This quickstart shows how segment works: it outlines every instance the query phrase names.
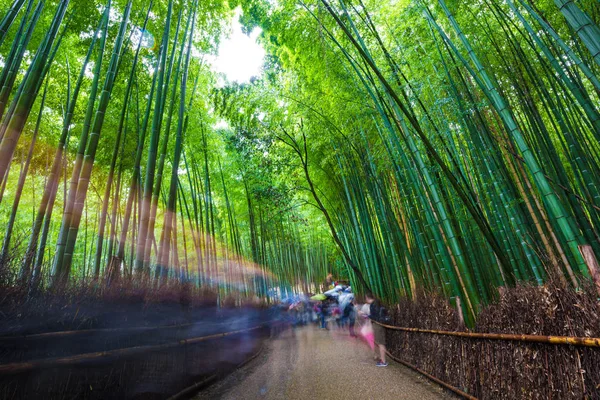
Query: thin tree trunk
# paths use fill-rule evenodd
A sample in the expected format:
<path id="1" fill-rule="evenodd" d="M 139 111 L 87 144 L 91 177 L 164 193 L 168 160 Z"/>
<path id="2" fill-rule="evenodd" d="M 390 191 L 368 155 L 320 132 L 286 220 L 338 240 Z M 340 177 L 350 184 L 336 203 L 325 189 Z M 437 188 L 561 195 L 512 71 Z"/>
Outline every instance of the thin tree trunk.
<path id="1" fill-rule="evenodd" d="M 14 225 L 17 214 L 22 193 L 25 186 L 25 182 L 33 154 L 40 127 L 47 92 L 48 84 L 47 81 L 40 104 L 40 109 L 25 163 L 25 164 L 20 174 L 13 202 L 11 213 L 7 225 L 0 255 L 0 266 L 3 266 L 8 260 L 10 250 L 10 246 Z M 27 273 L 26 275 L 20 275 L 18 280 L 22 283 L 25 283 L 29 277 Z"/>

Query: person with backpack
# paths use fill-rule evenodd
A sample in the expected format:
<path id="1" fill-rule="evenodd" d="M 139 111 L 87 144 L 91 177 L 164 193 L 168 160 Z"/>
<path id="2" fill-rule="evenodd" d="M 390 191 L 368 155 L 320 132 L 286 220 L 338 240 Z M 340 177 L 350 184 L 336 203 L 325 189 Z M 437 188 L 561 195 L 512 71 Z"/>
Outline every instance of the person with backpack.
<path id="1" fill-rule="evenodd" d="M 348 302 L 344 308 L 343 313 L 343 317 L 344 325 L 345 327 L 345 322 L 348 322 L 349 328 L 349 332 L 351 337 L 357 337 L 355 330 L 356 312 L 355 308 L 354 299 L 353 299 Z"/>
<path id="2" fill-rule="evenodd" d="M 380 301 L 376 299 L 372 293 L 366 293 L 366 301 L 369 306 L 369 318 L 374 322 L 372 325 L 375 341 L 379 348 L 380 358 L 376 365 L 379 367 L 384 367 L 388 366 L 386 359 L 386 341 L 385 328 L 377 323 L 384 323 L 388 322 L 388 318 L 387 311 Z"/>
<path id="3" fill-rule="evenodd" d="M 325 300 L 320 302 L 319 311 L 318 310 L 320 321 L 320 328 L 328 330 L 327 321 L 329 313 L 329 306 L 328 301 Z"/>

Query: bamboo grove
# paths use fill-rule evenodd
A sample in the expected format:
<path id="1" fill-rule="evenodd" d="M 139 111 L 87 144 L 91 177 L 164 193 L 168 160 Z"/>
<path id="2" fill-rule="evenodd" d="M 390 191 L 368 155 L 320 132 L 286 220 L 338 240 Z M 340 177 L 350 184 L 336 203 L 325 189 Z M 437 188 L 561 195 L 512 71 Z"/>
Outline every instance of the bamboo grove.
<path id="1" fill-rule="evenodd" d="M 58 289 L 69 283 L 110 283 L 120 280 L 157 287 L 171 280 L 216 289 L 223 295 L 264 295 L 275 287 L 285 291 L 300 283 L 307 290 L 312 278 L 324 276 L 333 266 L 332 247 L 323 242 L 320 231 L 308 231 L 298 213 L 284 208 L 286 193 L 278 182 L 258 182 L 232 147 L 228 149 L 225 135 L 212 128 L 211 95 L 215 78 L 204 59 L 212 50 L 230 11 L 221 2 L 131 1 L 84 2 L 20 0 L 0 3 L 2 12 L 0 47 L 2 56 L 1 87 L 1 200 L 3 228 L 1 260 L 12 281 L 34 293 L 42 285 Z M 261 196 L 262 186 L 283 197 Z"/>
<path id="2" fill-rule="evenodd" d="M 330 270 L 392 303 L 421 289 L 443 292 L 449 299 L 459 300 L 468 323 L 497 295 L 497 288 L 525 281 L 541 284 L 551 278 L 577 287 L 590 277 L 591 256 L 600 254 L 600 11 L 597 0 L 482 0 L 463 2 L 451 0 L 350 0 L 197 2 L 193 1 L 78 1 L 1 1 L 0 147 L 1 205 L 6 228 L 0 257 L 20 282 L 34 289 L 42 282 L 60 286 L 71 280 L 127 279 L 159 285 L 170 279 L 261 294 L 280 284 L 294 290 L 311 290 Z M 219 84 L 204 57 L 215 49 L 223 24 L 238 6 L 245 29 L 262 28 L 261 42 L 268 54 L 262 76 L 244 84 Z"/>
<path id="3" fill-rule="evenodd" d="M 309 2 L 281 2 L 275 10 L 252 3 L 246 6 L 248 23 L 263 26 L 271 54 L 275 54 L 285 73 L 247 96 L 261 102 L 273 90 L 286 101 L 287 112 L 276 114 L 259 128 L 283 149 L 310 147 L 313 174 L 320 176 L 328 190 L 330 213 L 336 215 L 335 229 L 341 238 L 341 248 L 357 266 L 346 263 L 350 275 L 389 301 L 412 295 L 421 288 L 443 292 L 448 298 L 459 299 L 468 323 L 472 322 L 479 309 L 497 296 L 497 288 L 528 280 L 540 284 L 552 277 L 577 287 L 591 275 L 589 253 L 599 254 L 598 219 L 598 120 L 600 108 L 598 78 L 599 10 L 595 1 L 488 1 L 468 2 L 432 1 L 364 2 L 360 0 L 321 1 Z M 305 164 L 300 151 L 297 164 Z M 294 133 L 284 138 L 285 129 Z"/>

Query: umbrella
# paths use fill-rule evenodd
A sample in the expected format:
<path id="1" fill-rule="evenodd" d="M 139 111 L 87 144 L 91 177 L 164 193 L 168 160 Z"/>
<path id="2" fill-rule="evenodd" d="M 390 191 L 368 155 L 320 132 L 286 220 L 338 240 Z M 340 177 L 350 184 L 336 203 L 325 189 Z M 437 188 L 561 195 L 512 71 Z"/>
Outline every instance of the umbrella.
<path id="1" fill-rule="evenodd" d="M 314 301 L 321 301 L 326 299 L 327 297 L 323 294 L 319 294 L 312 296 L 310 299 Z"/>
<path id="2" fill-rule="evenodd" d="M 325 292 L 324 295 L 329 296 L 339 296 L 341 289 L 339 290 L 336 288 L 330 290 Z"/>

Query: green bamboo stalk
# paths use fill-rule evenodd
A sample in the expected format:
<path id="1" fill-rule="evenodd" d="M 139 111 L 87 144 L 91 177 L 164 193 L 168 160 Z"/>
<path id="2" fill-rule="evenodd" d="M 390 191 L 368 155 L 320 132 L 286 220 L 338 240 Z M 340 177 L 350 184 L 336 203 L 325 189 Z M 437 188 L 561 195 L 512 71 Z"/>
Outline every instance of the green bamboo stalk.
<path id="1" fill-rule="evenodd" d="M 536 21 L 543 29 L 546 33 L 550 35 L 553 39 L 577 66 L 581 69 L 584 74 L 590 81 L 598 92 L 600 92 L 600 81 L 596 75 L 592 71 L 585 61 L 584 61 L 573 51 L 571 47 L 566 44 L 564 40 L 562 40 L 556 31 L 524 0 L 519 0 L 519 2 Z"/>
<path id="2" fill-rule="evenodd" d="M 183 11 L 183 7 L 179 13 L 174 40 L 169 59 L 168 71 L 166 74 L 166 82 L 162 101 L 166 104 L 167 93 L 170 79 L 173 74 L 173 69 L 176 64 L 173 86 L 171 90 L 165 130 L 162 139 L 159 155 L 158 165 L 152 197 L 148 228 L 149 233 L 154 231 L 158 206 L 159 195 L 163 185 L 163 176 L 167 150 L 170 136 L 173 115 L 175 107 L 179 75 L 184 51 L 185 39 L 181 41 L 180 51 L 176 63 L 175 60 L 175 52 L 177 47 Z M 157 256 L 157 276 L 160 275 L 159 269 L 161 268 L 160 257 Z M 147 245 L 145 259 L 150 259 L 150 247 Z M 161 243 L 164 241 L 161 235 Z"/>
<path id="3" fill-rule="evenodd" d="M 5 265 L 8 259 L 9 253 L 11 249 L 10 247 L 13 230 L 18 211 L 21 198 L 25 185 L 25 181 L 31 161 L 36 142 L 38 135 L 43 113 L 48 87 L 48 82 L 47 80 L 40 103 L 40 107 L 35 127 L 24 166 L 20 174 L 15 193 L 11 212 L 7 225 L 0 255 L 0 265 Z M 20 276 L 19 279 L 21 282 L 25 283 L 29 276 Z"/>
<path id="4" fill-rule="evenodd" d="M 41 44 L 27 72 L 22 85 L 22 89 L 20 95 L 13 100 L 14 107 L 14 111 L 6 115 L 0 128 L 0 133 L 2 137 L 0 144 L 0 177 L 5 177 L 24 126 L 27 120 L 36 97 L 41 83 L 44 79 L 47 70 L 46 63 L 50 58 L 53 43 L 57 36 L 59 28 L 65 15 L 69 0 L 62 0 L 58 5 L 52 23 Z"/>
<path id="5" fill-rule="evenodd" d="M 554 3 L 559 9 L 569 24 L 590 52 L 592 57 L 600 67 L 600 29 L 585 12 L 580 9 L 573 0 L 554 0 Z"/>
<path id="6" fill-rule="evenodd" d="M 45 244 L 55 199 L 57 194 L 65 145 L 70 131 L 71 123 L 74 113 L 76 104 L 88 64 L 96 44 L 97 38 L 105 19 L 101 18 L 98 26 L 94 33 L 87 53 L 82 65 L 79 76 L 74 89 L 73 94 L 70 99 L 70 77 L 68 76 L 67 100 L 66 109 L 63 126 L 53 161 L 49 172 L 48 177 L 32 229 L 30 237 L 21 265 L 21 270 L 20 274 L 28 274 L 35 255 L 40 233 L 40 229 L 44 231 L 38 253 L 39 267 L 43 258 L 45 248 Z M 46 218 L 46 222 L 43 228 L 44 218 Z M 39 273 L 34 275 L 39 278 Z"/>
<path id="7" fill-rule="evenodd" d="M 83 168 L 82 168 L 77 187 L 76 196 L 73 212 L 73 221 L 69 228 L 66 246 L 64 252 L 64 259 L 53 268 L 53 286 L 65 284 L 70 272 L 73 254 L 82 214 L 82 212 L 86 197 L 98 144 L 111 94 L 113 88 L 120 55 L 122 48 L 131 10 L 132 1 L 130 0 L 126 6 L 108 68 L 103 89 L 99 99 L 98 107 L 90 135 L 88 144 L 85 155 Z"/>
<path id="8" fill-rule="evenodd" d="M 154 237 L 154 232 L 149 232 L 150 214 L 153 189 L 155 181 L 157 154 L 164 104 L 163 99 L 164 82 L 166 71 L 166 61 L 168 52 L 168 48 L 171 20 L 173 8 L 173 0 L 169 0 L 167 15 L 164 31 L 159 54 L 159 61 L 158 78 L 156 96 L 156 101 L 152 125 L 152 131 L 148 151 L 145 177 L 143 191 L 143 200 L 141 206 L 136 250 L 135 269 L 141 279 L 143 274 L 147 274 L 149 266 L 145 255 L 149 255 L 150 245 Z"/>
<path id="9" fill-rule="evenodd" d="M 171 250 L 170 245 L 170 241 L 173 229 L 176 225 L 175 221 L 176 209 L 177 191 L 179 167 L 183 145 L 183 137 L 185 128 L 186 116 L 186 95 L 188 75 L 190 64 L 193 34 L 196 20 L 197 2 L 194 2 L 188 18 L 188 25 L 183 36 L 185 40 L 187 34 L 189 37 L 187 47 L 186 58 L 182 67 L 182 72 L 180 92 L 179 96 L 180 98 L 178 116 L 178 120 L 170 183 L 168 195 L 167 206 L 164 218 L 163 227 L 164 242 L 159 250 L 158 255 L 159 265 L 164 268 L 168 265 L 169 254 Z M 188 32 L 189 20 L 191 20 L 191 27 Z"/>
<path id="10" fill-rule="evenodd" d="M 0 76 L 0 120 L 4 114 L 9 98 L 11 92 L 26 49 L 43 8 L 43 2 L 38 3 L 30 22 L 27 26 L 26 24 L 34 0 L 30 0 L 17 32 L 15 36 L 9 53 L 5 60 L 5 65 Z"/>
<path id="11" fill-rule="evenodd" d="M 128 106 L 132 95 L 133 83 L 139 58 L 140 51 L 142 47 L 142 37 L 140 34 L 140 39 L 137 45 L 128 80 L 123 105 L 120 116 L 118 129 L 108 174 L 107 180 L 100 217 L 98 232 L 94 265 L 94 279 L 98 279 L 100 271 L 104 238 L 104 232 L 106 223 L 109 201 L 114 175 L 114 171 L 121 146 L 121 139 L 128 110 Z M 146 15 L 143 25 L 142 30 L 146 29 L 152 7 L 153 1 L 151 0 Z M 109 259 L 111 255 L 109 251 Z"/>
<path id="12" fill-rule="evenodd" d="M 137 134 L 138 139 L 129 192 L 124 218 L 119 241 L 119 247 L 117 253 L 117 261 L 122 262 L 125 256 L 125 248 L 134 200 L 136 196 L 141 195 L 141 186 L 140 182 L 141 174 L 141 163 L 150 116 L 152 108 L 152 101 L 157 84 L 159 63 L 156 63 L 153 73 L 153 77 L 142 125 Z M 138 232 L 139 218 L 137 224 L 133 223 L 133 232 Z M 135 248 L 133 241 L 131 246 Z M 140 206 L 142 202 L 138 202 Z M 137 236 L 136 241 L 137 244 Z"/>
<path id="13" fill-rule="evenodd" d="M 588 95 L 584 93 L 584 89 L 577 85 L 567 76 L 563 67 L 553 55 L 550 50 L 537 35 L 532 28 L 519 11 L 511 0 L 506 0 L 509 6 L 521 22 L 537 45 L 538 45 L 550 62 L 555 71 L 561 78 L 583 108 L 591 123 L 594 128 L 594 132 L 597 139 L 600 138 L 600 115 L 593 105 Z"/>
<path id="14" fill-rule="evenodd" d="M 94 71 L 94 77 L 91 88 L 85 115 L 82 131 L 79 138 L 78 147 L 75 159 L 75 163 L 71 173 L 70 183 L 67 197 L 65 203 L 52 269 L 52 276 L 61 275 L 58 281 L 62 281 L 67 278 L 68 273 L 62 272 L 68 269 L 63 267 L 65 260 L 65 255 L 67 250 L 69 231 L 73 225 L 76 218 L 75 209 L 79 179 L 83 166 L 86 149 L 88 142 L 88 138 L 91 128 L 99 86 L 108 29 L 109 16 L 111 7 L 111 0 L 108 1 L 103 14 L 103 20 L 104 26 L 102 30 Z"/>
<path id="15" fill-rule="evenodd" d="M 0 47 L 6 38 L 8 31 L 16 18 L 18 14 L 25 2 L 25 0 L 14 0 L 13 4 L 10 7 L 0 22 Z"/>
<path id="16" fill-rule="evenodd" d="M 499 93 L 497 88 L 492 82 L 483 66 L 475 54 L 462 30 L 446 6 L 443 0 L 438 1 L 443 10 L 467 51 L 474 64 L 477 75 L 471 74 L 487 95 L 505 124 L 509 133 L 515 142 L 525 161 L 528 168 L 534 179 L 542 197 L 548 206 L 550 213 L 560 228 L 582 275 L 588 277 L 589 273 L 578 248 L 579 240 L 577 234 L 568 222 L 566 211 L 553 191 L 530 148 L 527 144 L 504 99 Z M 455 49 L 454 45 L 452 44 L 436 22 L 427 13 L 427 16 L 443 38 Z"/>

